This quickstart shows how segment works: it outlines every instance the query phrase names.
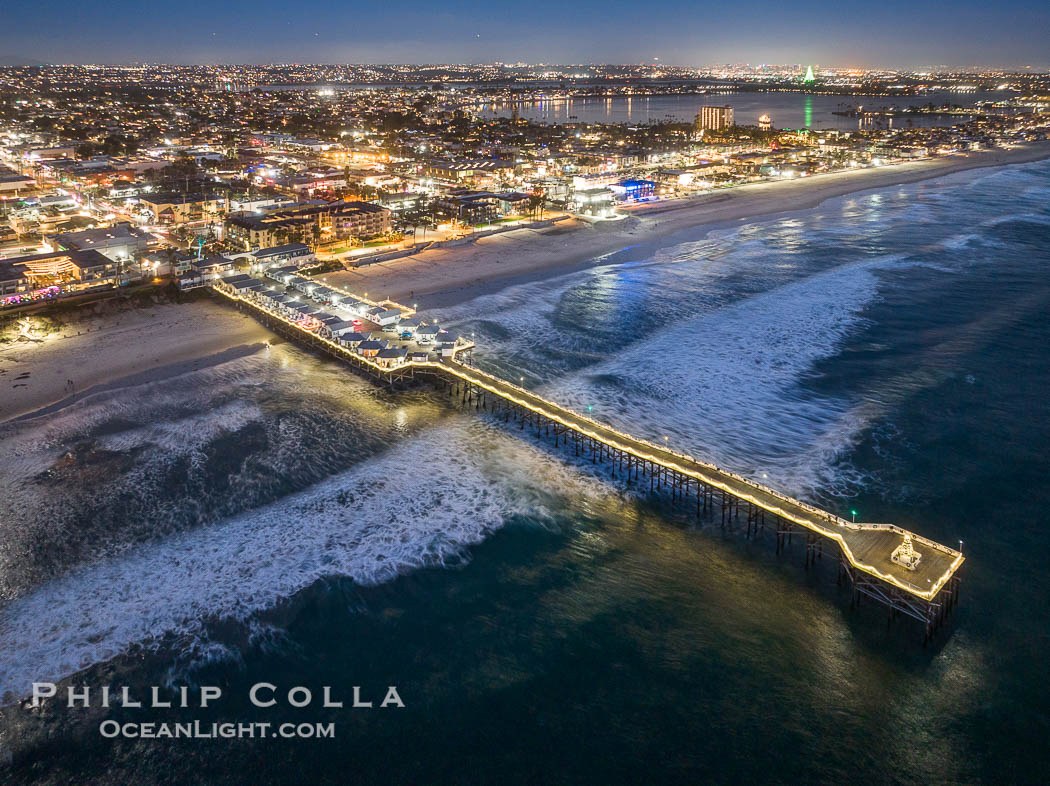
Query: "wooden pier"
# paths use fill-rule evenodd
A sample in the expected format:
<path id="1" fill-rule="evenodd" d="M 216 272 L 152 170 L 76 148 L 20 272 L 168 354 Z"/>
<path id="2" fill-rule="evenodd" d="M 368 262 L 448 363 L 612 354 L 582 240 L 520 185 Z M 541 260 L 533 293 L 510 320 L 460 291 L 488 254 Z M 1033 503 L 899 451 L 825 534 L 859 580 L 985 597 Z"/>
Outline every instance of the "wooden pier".
<path id="1" fill-rule="evenodd" d="M 277 331 L 344 362 L 373 379 L 396 388 L 420 379 L 435 384 L 463 405 L 490 412 L 523 431 L 527 429 L 582 458 L 610 466 L 612 475 L 633 487 L 668 494 L 674 504 L 695 506 L 697 516 L 717 516 L 723 527 L 744 520 L 748 539 L 766 532 L 774 537 L 778 554 L 786 552 L 796 538 L 805 543 L 805 569 L 823 559 L 825 548 L 838 559 L 838 583 L 849 581 L 853 607 L 866 597 L 888 607 L 890 619 L 902 614 L 917 620 L 924 626 L 924 644 L 940 628 L 959 601 L 959 570 L 964 560 L 963 553 L 893 525 L 852 522 L 703 461 L 625 433 L 469 365 L 474 343 L 461 341 L 450 358 L 403 363 L 393 368 L 384 367 L 333 341 L 314 334 L 225 288 L 214 289 Z"/>

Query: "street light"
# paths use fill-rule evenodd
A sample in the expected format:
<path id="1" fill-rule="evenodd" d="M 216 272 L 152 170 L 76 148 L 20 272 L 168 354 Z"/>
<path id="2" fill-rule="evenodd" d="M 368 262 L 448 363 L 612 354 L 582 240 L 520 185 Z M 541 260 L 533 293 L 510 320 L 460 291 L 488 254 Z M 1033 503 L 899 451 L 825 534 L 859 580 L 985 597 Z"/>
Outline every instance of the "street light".
<path id="1" fill-rule="evenodd" d="M 851 512 L 853 523 L 855 523 L 857 512 L 854 510 L 849 511 Z"/>

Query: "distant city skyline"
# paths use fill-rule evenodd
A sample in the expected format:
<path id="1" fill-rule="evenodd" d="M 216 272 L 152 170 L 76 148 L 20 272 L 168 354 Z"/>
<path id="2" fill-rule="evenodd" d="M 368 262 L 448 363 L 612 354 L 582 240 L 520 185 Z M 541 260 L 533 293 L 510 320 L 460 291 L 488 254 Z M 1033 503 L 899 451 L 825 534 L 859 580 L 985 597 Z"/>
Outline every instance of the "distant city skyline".
<path id="1" fill-rule="evenodd" d="M 1044 68 L 1050 63 L 1046 31 L 1050 29 L 1050 5 L 1034 0 L 1007 0 L 994 6 L 976 1 L 916 4 L 897 1 L 849 6 L 829 0 L 799 0 L 793 3 L 753 0 L 728 7 L 699 5 L 677 0 L 641 7 L 636 3 L 588 1 L 569 5 L 540 0 L 506 15 L 473 0 L 434 5 L 412 0 L 393 6 L 362 7 L 323 0 L 302 8 L 265 0 L 250 3 L 238 0 L 219 5 L 190 0 L 174 11 L 170 6 L 121 0 L 92 6 L 57 0 L 43 7 L 22 4 L 5 9 L 5 25 L 0 34 L 0 64 L 75 63 L 123 64 L 134 62 L 185 64 L 340 63 L 489 63 L 497 61 L 564 64 L 661 62 L 684 67 L 701 67 L 716 63 L 827 63 L 841 67 L 923 69 L 939 67 Z"/>

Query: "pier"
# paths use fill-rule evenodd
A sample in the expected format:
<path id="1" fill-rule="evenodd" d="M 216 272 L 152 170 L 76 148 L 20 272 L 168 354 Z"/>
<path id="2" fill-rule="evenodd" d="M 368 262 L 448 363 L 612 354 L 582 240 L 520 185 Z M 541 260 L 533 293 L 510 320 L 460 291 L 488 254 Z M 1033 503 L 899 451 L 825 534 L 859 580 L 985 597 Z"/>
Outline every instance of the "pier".
<path id="1" fill-rule="evenodd" d="M 796 539 L 804 548 L 804 568 L 813 569 L 826 556 L 837 561 L 837 583 L 851 589 L 851 608 L 867 599 L 886 606 L 890 620 L 902 614 L 923 625 L 923 641 L 928 643 L 959 602 L 960 570 L 965 558 L 960 551 L 935 542 L 893 524 L 852 522 L 704 461 L 626 433 L 472 366 L 473 342 L 459 339 L 449 352 L 388 367 L 364 357 L 342 344 L 307 330 L 220 283 L 212 289 L 281 334 L 331 356 L 393 389 L 421 380 L 435 385 L 463 406 L 486 412 L 592 462 L 608 466 L 612 475 L 631 487 L 668 495 L 674 504 L 694 508 L 698 517 L 710 516 L 722 526 L 745 526 L 746 537 L 773 536 L 777 555 L 793 551 Z"/>

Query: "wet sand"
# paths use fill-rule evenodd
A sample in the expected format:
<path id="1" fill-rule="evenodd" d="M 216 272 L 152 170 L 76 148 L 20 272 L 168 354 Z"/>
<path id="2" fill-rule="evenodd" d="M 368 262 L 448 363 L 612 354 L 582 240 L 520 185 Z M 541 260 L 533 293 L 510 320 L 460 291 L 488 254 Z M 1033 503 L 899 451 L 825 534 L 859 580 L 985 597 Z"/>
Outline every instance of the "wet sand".
<path id="1" fill-rule="evenodd" d="M 688 199 L 664 201 L 626 208 L 622 219 L 592 223 L 572 218 L 545 230 L 518 230 L 481 239 L 471 244 L 428 251 L 418 255 L 325 275 L 324 280 L 374 299 L 386 298 L 423 308 L 445 306 L 528 279 L 552 275 L 599 263 L 604 256 L 694 227 L 725 224 L 782 213 L 813 208 L 827 200 L 857 192 L 922 181 L 972 169 L 1033 161 L 1050 157 L 1050 142 L 1037 142 L 1011 149 L 970 153 L 924 161 L 802 178 L 744 185 Z"/>

